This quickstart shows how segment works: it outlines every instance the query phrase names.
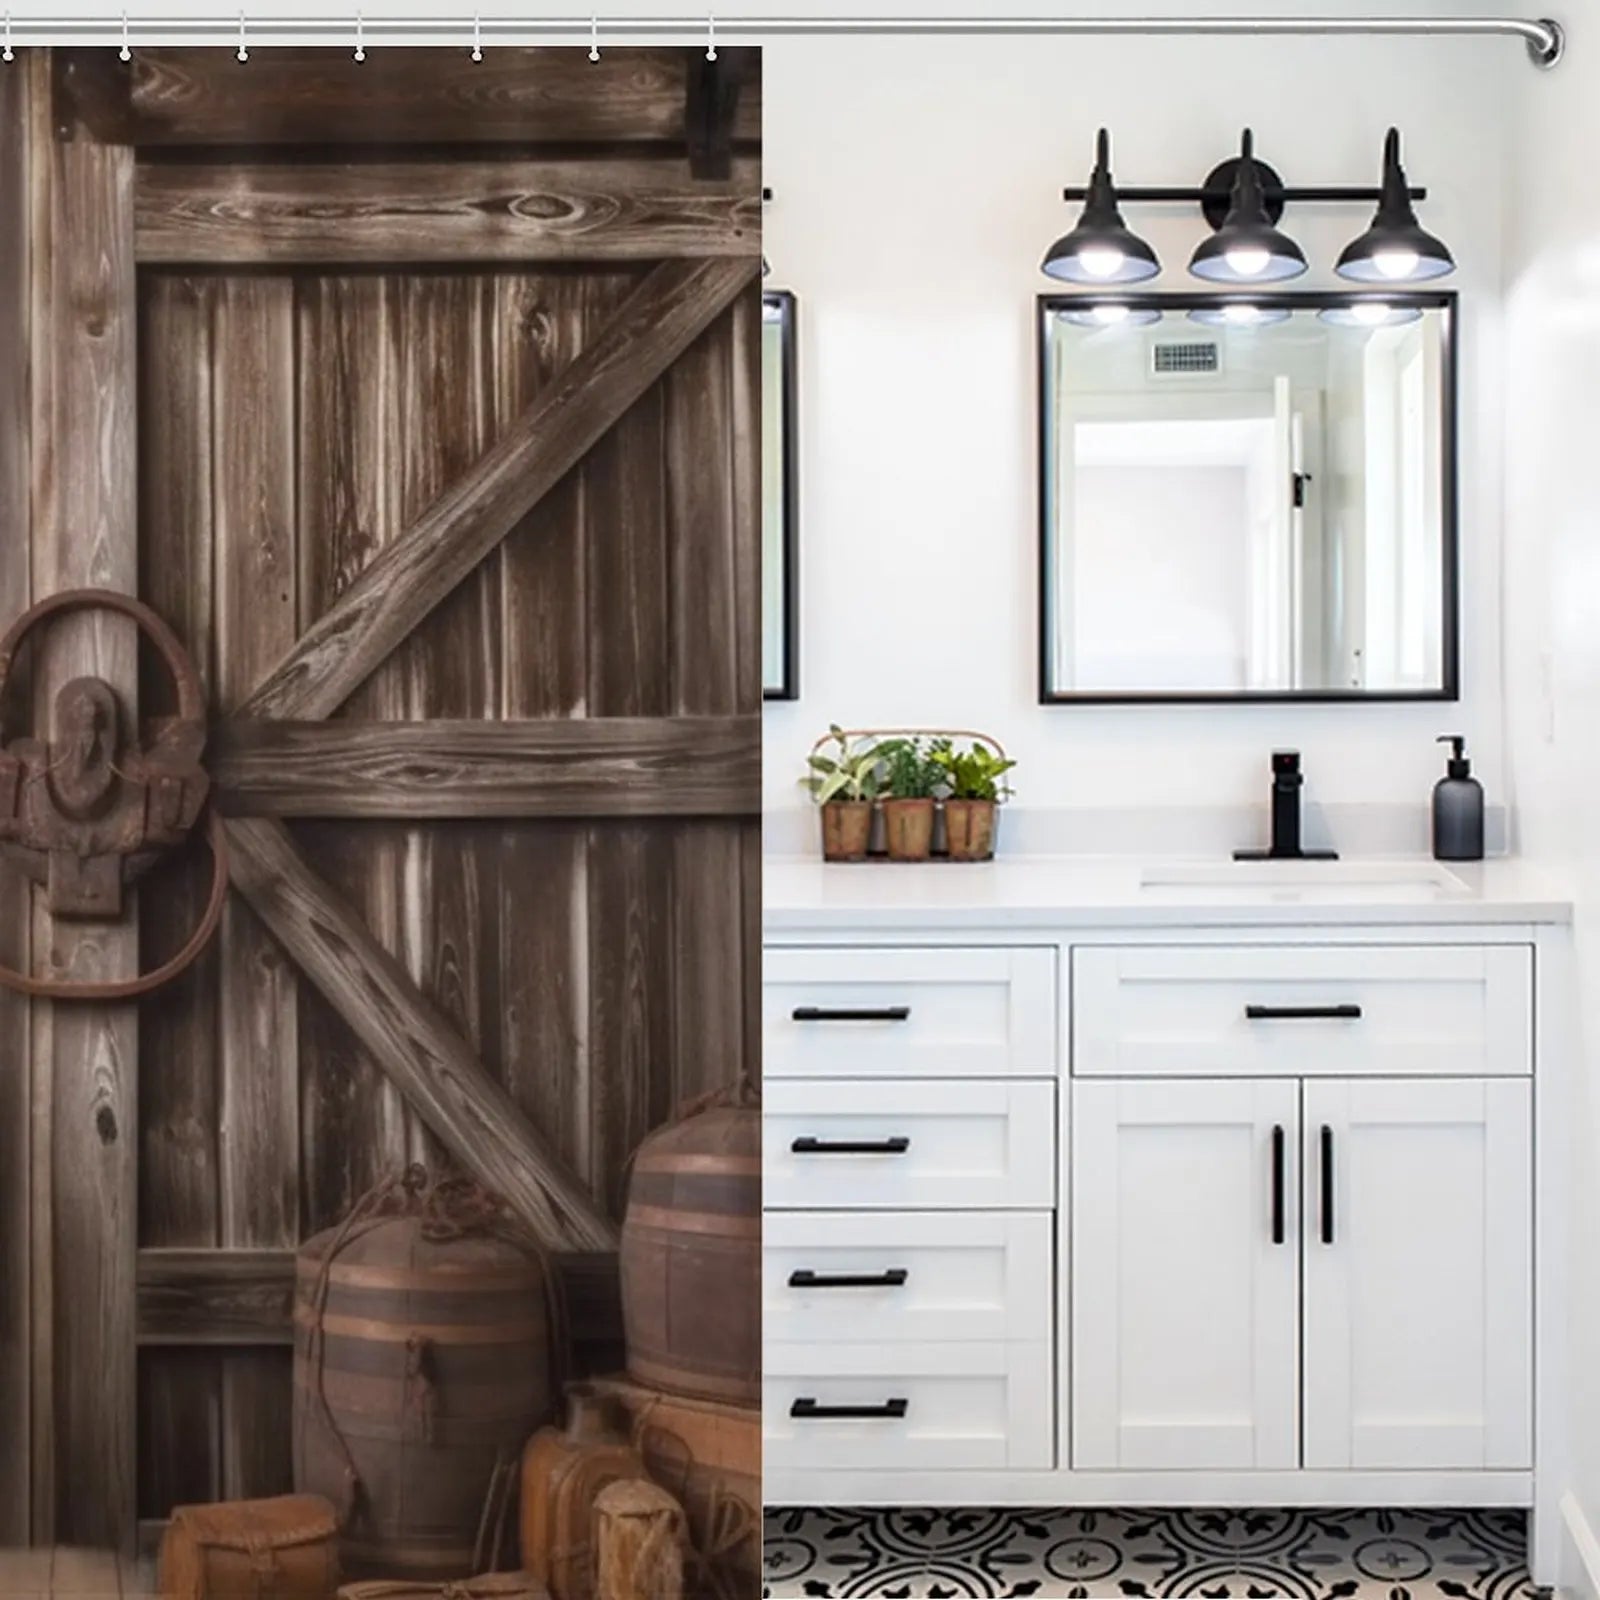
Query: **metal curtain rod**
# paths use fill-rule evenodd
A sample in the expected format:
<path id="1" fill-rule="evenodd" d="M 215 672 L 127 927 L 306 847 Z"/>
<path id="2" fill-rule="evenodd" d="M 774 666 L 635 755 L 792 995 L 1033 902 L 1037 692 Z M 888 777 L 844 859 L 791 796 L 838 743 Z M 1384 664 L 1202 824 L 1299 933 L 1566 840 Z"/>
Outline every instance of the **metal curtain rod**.
<path id="1" fill-rule="evenodd" d="M 716 15 L 714 25 L 717 42 L 800 36 L 847 35 L 1253 35 L 1503 37 L 1521 38 L 1536 66 L 1552 67 L 1562 56 L 1565 33 L 1555 20 L 1506 17 L 1174 17 L 1000 17 L 866 16 L 768 17 Z M 225 44 L 237 42 L 240 16 L 236 13 L 212 22 L 191 18 L 95 19 L 11 17 L 11 34 L 17 44 L 73 43 L 119 45 L 126 39 L 148 43 Z M 476 27 L 483 40 L 506 43 L 589 42 L 597 26 L 601 38 L 620 45 L 629 34 L 651 39 L 704 39 L 711 19 L 703 15 L 682 17 L 612 16 L 510 20 L 481 19 Z M 249 39 L 264 42 L 327 36 L 352 39 L 357 24 L 354 5 L 348 18 L 313 17 L 247 19 Z M 365 41 L 461 40 L 472 31 L 472 21 L 418 21 L 363 14 L 359 24 Z"/>

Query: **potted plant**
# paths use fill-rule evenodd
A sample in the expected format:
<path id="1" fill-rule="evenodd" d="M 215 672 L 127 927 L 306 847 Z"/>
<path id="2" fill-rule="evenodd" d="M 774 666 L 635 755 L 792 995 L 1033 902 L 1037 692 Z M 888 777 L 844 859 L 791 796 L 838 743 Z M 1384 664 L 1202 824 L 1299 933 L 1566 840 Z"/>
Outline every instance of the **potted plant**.
<path id="1" fill-rule="evenodd" d="M 943 804 L 948 855 L 951 860 L 977 861 L 993 859 L 998 805 L 1013 793 L 1003 778 L 1017 763 L 976 740 L 969 748 L 958 750 L 950 739 L 941 739 L 930 748 L 930 759 L 942 777 L 946 792 Z"/>
<path id="2" fill-rule="evenodd" d="M 927 860 L 931 852 L 934 815 L 934 800 L 942 779 L 942 770 L 924 747 L 919 737 L 890 739 L 878 747 L 886 848 L 890 860 L 917 861 Z"/>
<path id="3" fill-rule="evenodd" d="M 831 725 L 829 735 L 808 757 L 809 772 L 801 781 L 817 804 L 821 818 L 824 861 L 859 862 L 866 858 L 871 829 L 874 798 L 878 791 L 879 752 L 876 744 L 857 746 L 839 726 Z"/>

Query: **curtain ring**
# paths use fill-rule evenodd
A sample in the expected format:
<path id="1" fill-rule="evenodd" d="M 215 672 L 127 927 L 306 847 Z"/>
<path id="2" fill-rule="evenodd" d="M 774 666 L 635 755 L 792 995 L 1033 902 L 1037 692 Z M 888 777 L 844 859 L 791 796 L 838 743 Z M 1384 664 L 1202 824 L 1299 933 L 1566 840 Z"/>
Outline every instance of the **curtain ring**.
<path id="1" fill-rule="evenodd" d="M 596 14 L 591 14 L 591 34 L 588 58 L 590 62 L 598 62 L 600 58 L 598 18 Z"/>
<path id="2" fill-rule="evenodd" d="M 355 21 L 355 45 L 353 53 L 353 59 L 358 62 L 364 62 L 366 58 L 366 53 L 363 40 L 363 20 L 361 11 L 357 11 Z"/>
<path id="3" fill-rule="evenodd" d="M 239 62 L 246 62 L 250 59 L 246 39 L 246 21 L 245 12 L 241 9 L 239 14 L 238 43 L 236 57 Z"/>
<path id="4" fill-rule="evenodd" d="M 12 42 L 12 24 L 10 11 L 8 7 L 4 13 L 4 39 L 3 48 L 0 48 L 0 59 L 8 63 L 14 61 L 14 52 Z"/>
<path id="5" fill-rule="evenodd" d="M 129 36 L 129 25 L 128 12 L 124 8 L 121 19 L 121 45 L 118 53 L 121 61 L 126 62 L 131 61 L 131 50 Z"/>
<path id="6" fill-rule="evenodd" d="M 475 11 L 473 18 L 473 41 L 470 53 L 471 59 L 475 62 L 481 62 L 483 58 L 483 52 L 481 44 L 481 16 Z"/>
<path id="7" fill-rule="evenodd" d="M 714 16 L 708 14 L 706 60 L 715 62 L 718 58 L 715 40 L 715 27 Z"/>

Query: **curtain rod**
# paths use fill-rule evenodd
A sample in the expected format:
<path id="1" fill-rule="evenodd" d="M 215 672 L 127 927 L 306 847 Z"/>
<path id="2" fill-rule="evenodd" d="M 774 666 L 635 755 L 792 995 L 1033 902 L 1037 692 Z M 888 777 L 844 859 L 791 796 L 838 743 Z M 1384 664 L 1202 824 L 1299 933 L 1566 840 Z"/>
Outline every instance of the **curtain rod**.
<path id="1" fill-rule="evenodd" d="M 1534 64 L 1550 68 L 1562 57 L 1565 32 L 1555 20 L 1506 17 L 1333 17 L 1329 16 L 1095 17 L 866 16 L 768 17 L 717 15 L 713 21 L 717 43 L 785 37 L 844 35 L 1248 35 L 1507 37 L 1522 39 Z M 53 18 L 35 21 L 12 15 L 9 30 L 16 44 L 81 43 L 234 43 L 238 38 L 239 14 L 212 22 L 193 19 Z M 521 20 L 480 19 L 476 31 L 485 43 L 589 42 L 597 26 L 601 41 L 622 44 L 626 35 L 650 40 L 707 38 L 709 17 L 588 16 Z M 465 38 L 473 32 L 473 21 L 418 21 L 361 14 L 359 27 L 366 42 L 413 42 Z M 354 5 L 348 18 L 246 18 L 249 39 L 265 43 L 333 36 L 353 38 L 357 24 Z"/>

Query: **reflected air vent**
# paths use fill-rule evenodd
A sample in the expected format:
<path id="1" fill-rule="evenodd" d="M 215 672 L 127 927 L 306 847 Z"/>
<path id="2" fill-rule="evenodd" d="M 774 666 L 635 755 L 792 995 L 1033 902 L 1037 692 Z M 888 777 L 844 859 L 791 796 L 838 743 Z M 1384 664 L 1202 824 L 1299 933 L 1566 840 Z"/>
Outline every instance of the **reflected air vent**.
<path id="1" fill-rule="evenodd" d="M 1184 377 L 1217 375 L 1221 370 L 1221 353 L 1219 344 L 1213 340 L 1154 340 L 1150 345 L 1151 375 L 1155 377 Z"/>

